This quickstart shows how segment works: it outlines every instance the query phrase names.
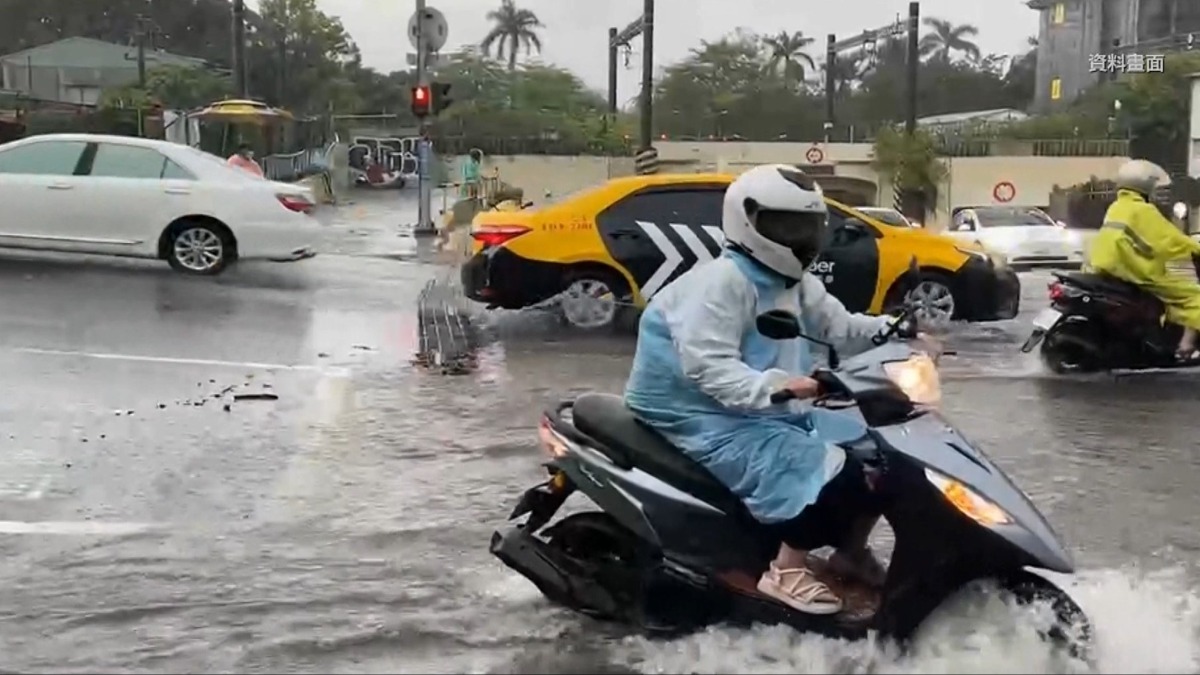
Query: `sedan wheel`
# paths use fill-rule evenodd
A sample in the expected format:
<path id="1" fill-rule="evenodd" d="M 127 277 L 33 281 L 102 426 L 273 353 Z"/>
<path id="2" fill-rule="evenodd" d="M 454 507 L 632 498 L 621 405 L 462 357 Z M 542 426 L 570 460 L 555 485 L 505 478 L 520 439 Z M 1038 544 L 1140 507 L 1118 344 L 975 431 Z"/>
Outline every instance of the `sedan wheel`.
<path id="1" fill-rule="evenodd" d="M 180 230 L 172 242 L 168 260 L 173 268 L 184 273 L 202 275 L 214 275 L 222 271 L 228 261 L 228 249 L 222 234 L 207 224 L 189 225 Z"/>
<path id="2" fill-rule="evenodd" d="M 915 315 L 919 325 L 927 325 L 933 327 L 944 327 L 950 323 L 955 313 L 955 300 L 951 290 L 943 281 L 927 278 L 922 280 L 905 295 L 905 303 L 915 308 Z"/>
<path id="3" fill-rule="evenodd" d="M 596 329 L 610 325 L 614 320 L 618 308 L 616 295 L 608 282 L 600 279 L 583 277 L 573 281 L 561 295 L 560 304 L 564 317 L 571 326 L 583 329 Z"/>

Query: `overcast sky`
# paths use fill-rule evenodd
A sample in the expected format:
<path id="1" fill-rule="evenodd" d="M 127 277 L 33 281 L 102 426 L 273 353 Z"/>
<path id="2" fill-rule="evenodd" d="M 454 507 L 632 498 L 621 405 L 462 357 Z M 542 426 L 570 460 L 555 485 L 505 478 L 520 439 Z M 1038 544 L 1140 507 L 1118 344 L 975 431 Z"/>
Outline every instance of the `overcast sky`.
<path id="1" fill-rule="evenodd" d="M 811 50 L 814 57 L 824 52 L 825 35 L 832 32 L 842 38 L 889 23 L 899 14 L 907 14 L 908 0 L 658 0 L 656 7 L 656 61 L 660 66 L 681 59 L 702 39 L 715 39 L 739 26 L 765 33 L 799 30 L 818 39 Z M 544 60 L 572 70 L 594 88 L 602 91 L 607 85 L 606 43 L 608 26 L 624 27 L 641 12 L 642 0 L 517 0 L 518 6 L 534 11 L 546 27 L 542 32 Z M 405 56 L 411 49 L 406 36 L 406 23 L 416 4 L 411 0 L 317 0 L 325 12 L 338 16 L 361 49 L 367 66 L 386 71 L 406 68 Z M 1027 37 L 1037 34 L 1037 14 L 1021 0 L 922 0 L 922 14 L 980 27 L 978 43 L 984 52 L 1009 53 L 1025 51 Z M 428 0 L 430 6 L 440 9 L 448 18 L 450 41 L 447 50 L 466 44 L 477 43 L 488 30 L 487 12 L 500 5 L 499 0 Z M 621 89 L 633 96 L 640 73 L 640 60 L 635 54 L 629 70 L 620 72 Z"/>

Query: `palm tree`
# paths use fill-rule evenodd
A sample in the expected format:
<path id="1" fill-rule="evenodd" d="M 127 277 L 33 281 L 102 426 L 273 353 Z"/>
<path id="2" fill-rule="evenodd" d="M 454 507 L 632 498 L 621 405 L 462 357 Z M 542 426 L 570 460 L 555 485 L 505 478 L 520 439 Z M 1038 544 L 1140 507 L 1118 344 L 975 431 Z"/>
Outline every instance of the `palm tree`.
<path id="1" fill-rule="evenodd" d="M 767 69 L 773 72 L 782 71 L 784 78 L 797 82 L 804 82 L 806 69 L 815 70 L 816 66 L 812 57 L 803 50 L 814 42 L 813 38 L 807 37 L 800 31 L 792 33 L 781 31 L 777 35 L 764 38 L 763 45 L 768 49 Z"/>
<path id="2" fill-rule="evenodd" d="M 494 25 L 479 45 L 485 54 L 491 54 L 494 45 L 496 58 L 504 58 L 507 52 L 508 70 L 515 71 L 518 53 L 522 47 L 528 54 L 534 50 L 541 51 L 542 45 L 536 29 L 544 26 L 536 15 L 530 10 L 516 7 L 514 0 L 502 0 L 500 8 L 488 12 L 487 17 Z"/>
<path id="3" fill-rule="evenodd" d="M 953 52 L 963 52 L 970 60 L 977 61 L 982 57 L 980 48 L 968 38 L 977 36 L 979 32 L 977 27 L 969 24 L 956 25 L 946 20 L 931 17 L 925 19 L 924 23 L 931 28 L 931 32 L 922 37 L 920 44 L 920 50 L 922 54 L 943 61 L 950 61 Z"/>

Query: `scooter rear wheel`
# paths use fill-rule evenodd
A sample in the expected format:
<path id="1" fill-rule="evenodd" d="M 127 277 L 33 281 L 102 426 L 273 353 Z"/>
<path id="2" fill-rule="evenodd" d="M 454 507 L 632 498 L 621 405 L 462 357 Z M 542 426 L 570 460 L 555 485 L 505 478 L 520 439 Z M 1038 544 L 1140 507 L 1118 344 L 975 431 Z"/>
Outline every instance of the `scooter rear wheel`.
<path id="1" fill-rule="evenodd" d="M 645 553 L 644 544 L 611 516 L 602 512 L 585 512 L 571 515 L 543 531 L 548 544 L 586 569 L 589 577 L 588 582 L 600 585 L 622 605 L 629 607 L 636 605 Z M 567 604 L 572 608 L 596 619 L 612 621 L 628 621 L 630 617 L 616 615 L 601 608 L 573 602 Z"/>
<path id="2" fill-rule="evenodd" d="M 1051 330 L 1044 338 L 1040 352 L 1041 359 L 1044 365 L 1055 374 L 1082 373 L 1094 372 L 1100 369 L 1100 363 L 1094 354 L 1083 345 L 1095 339 L 1085 324 L 1067 324 Z"/>

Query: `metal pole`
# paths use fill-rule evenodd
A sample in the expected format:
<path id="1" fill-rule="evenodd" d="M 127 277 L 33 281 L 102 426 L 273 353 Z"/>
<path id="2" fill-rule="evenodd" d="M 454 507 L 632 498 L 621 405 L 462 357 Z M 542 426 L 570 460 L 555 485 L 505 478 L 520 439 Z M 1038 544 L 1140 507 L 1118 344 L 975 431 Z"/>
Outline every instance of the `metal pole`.
<path id="1" fill-rule="evenodd" d="M 147 30 L 146 17 L 139 15 L 136 18 L 136 55 L 139 87 L 144 90 L 146 86 L 147 79 L 146 70 L 146 46 Z"/>
<path id="2" fill-rule="evenodd" d="M 434 230 L 432 219 L 432 195 L 431 172 L 432 149 L 429 137 L 429 121 L 427 117 L 420 120 L 418 148 L 418 219 L 416 231 L 423 234 L 431 234 Z M 424 21 L 427 7 L 426 0 L 416 0 L 417 28 L 416 80 L 419 86 L 430 85 L 427 70 L 427 37 L 424 33 Z"/>
<path id="3" fill-rule="evenodd" d="M 608 97 L 609 113 L 615 115 L 617 112 L 617 90 L 618 84 L 617 77 L 618 49 L 616 43 L 618 32 L 617 27 L 610 27 L 608 31 L 609 40 L 608 63 Z"/>
<path id="4" fill-rule="evenodd" d="M 232 68 L 236 91 L 240 98 L 248 98 L 248 91 L 245 60 L 245 0 L 234 0 L 232 10 Z"/>
<path id="5" fill-rule="evenodd" d="M 910 139 L 915 135 L 916 129 L 918 94 L 919 42 L 920 16 L 919 2 L 914 1 L 909 3 L 908 31 L 907 38 L 905 128 L 906 134 Z M 906 185 L 898 184 L 898 192 L 906 208 L 900 209 L 905 215 L 920 219 L 923 223 L 926 209 L 922 198 L 920 208 L 908 202 L 916 201 L 917 194 Z"/>
<path id="6" fill-rule="evenodd" d="M 825 124 L 825 141 L 829 142 L 835 122 L 835 98 L 836 34 L 828 34 L 827 39 L 825 86 L 826 109 Z"/>
<path id="7" fill-rule="evenodd" d="M 641 149 L 651 148 L 653 128 L 652 122 L 653 106 L 653 87 L 654 61 L 653 57 L 654 45 L 654 0 L 644 0 L 642 41 L 643 39 L 643 63 L 640 132 Z"/>
<path id="8" fill-rule="evenodd" d="M 908 31 L 906 73 L 906 112 L 905 125 L 906 133 L 910 136 L 915 133 L 917 116 L 918 94 L 920 9 L 919 2 L 914 1 L 909 3 Z"/>

